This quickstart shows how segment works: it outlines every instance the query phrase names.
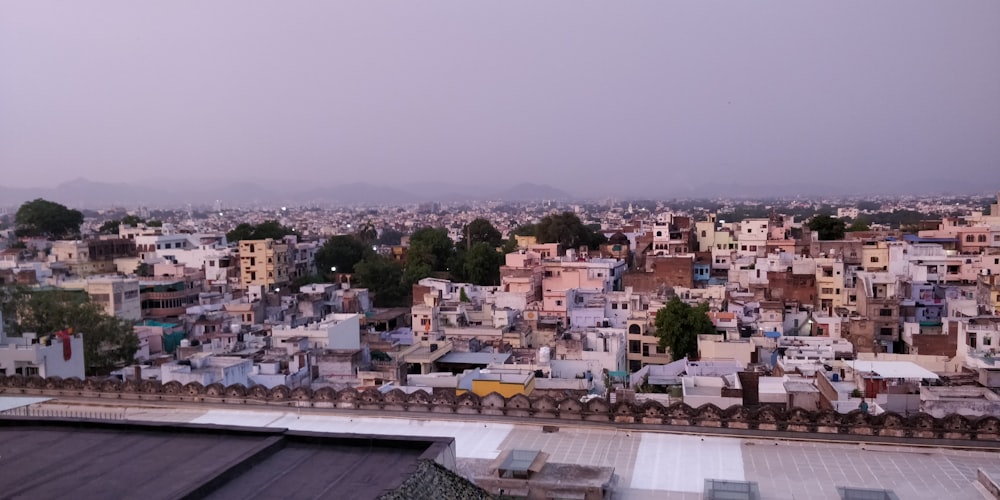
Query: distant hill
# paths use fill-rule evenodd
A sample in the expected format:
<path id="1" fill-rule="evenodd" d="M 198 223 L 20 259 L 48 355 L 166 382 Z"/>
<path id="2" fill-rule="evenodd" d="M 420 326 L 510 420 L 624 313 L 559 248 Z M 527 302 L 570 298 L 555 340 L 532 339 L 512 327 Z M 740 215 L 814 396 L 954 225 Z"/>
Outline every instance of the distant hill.
<path id="1" fill-rule="evenodd" d="M 114 206 L 179 206 L 187 204 L 210 204 L 219 199 L 226 205 L 249 204 L 345 204 L 384 203 L 407 204 L 431 201 L 448 202 L 504 199 L 514 201 L 569 199 L 570 195 L 564 191 L 545 185 L 525 183 L 502 189 L 484 186 L 426 183 L 397 187 L 366 183 L 356 183 L 323 186 L 283 187 L 262 186 L 252 182 L 234 182 L 216 181 L 191 184 L 180 182 L 176 184 L 160 181 L 148 183 L 111 183 L 91 181 L 86 179 L 75 179 L 50 188 L 15 188 L 0 186 L 0 206 L 12 207 L 33 199 L 42 198 L 78 208 L 96 208 Z"/>

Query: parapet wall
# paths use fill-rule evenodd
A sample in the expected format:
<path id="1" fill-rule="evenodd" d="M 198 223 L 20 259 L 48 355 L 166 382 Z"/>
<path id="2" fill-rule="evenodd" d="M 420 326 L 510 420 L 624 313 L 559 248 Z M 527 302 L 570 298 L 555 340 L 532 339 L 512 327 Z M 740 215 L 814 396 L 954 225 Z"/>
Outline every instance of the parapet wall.
<path id="1" fill-rule="evenodd" d="M 971 418 L 955 414 L 940 419 L 921 412 L 907 416 L 889 412 L 875 416 L 857 410 L 843 415 L 829 410 L 815 412 L 797 408 L 786 410 L 771 407 L 751 408 L 736 406 L 723 410 L 709 403 L 694 409 L 683 402 L 664 406 L 654 401 L 639 403 L 622 402 L 611 404 L 600 398 L 583 403 L 575 399 L 559 399 L 518 395 L 510 398 L 494 393 L 481 397 L 468 392 L 460 396 L 419 392 L 407 394 L 397 389 L 384 394 L 376 390 L 344 390 L 277 387 L 270 389 L 260 386 L 246 387 L 240 384 L 223 387 L 220 383 L 203 386 L 196 382 L 185 385 L 175 382 L 144 381 L 140 382 L 89 378 L 85 380 L 0 375 L 0 393 L 19 395 L 41 395 L 53 397 L 84 397 L 102 399 L 224 404 L 251 406 L 326 408 L 344 410 L 375 410 L 389 412 L 527 417 L 575 422 L 660 425 L 666 427 L 693 427 L 739 429 L 800 433 L 1000 442 L 1000 418 L 993 416 Z"/>

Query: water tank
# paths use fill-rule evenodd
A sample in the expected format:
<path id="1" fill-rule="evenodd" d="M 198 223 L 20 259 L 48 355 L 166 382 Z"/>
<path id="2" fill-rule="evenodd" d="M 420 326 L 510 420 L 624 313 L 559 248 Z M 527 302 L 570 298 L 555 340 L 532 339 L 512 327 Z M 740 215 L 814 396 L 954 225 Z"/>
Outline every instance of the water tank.
<path id="1" fill-rule="evenodd" d="M 179 344 L 181 348 L 182 347 L 189 347 L 192 345 L 191 344 L 190 340 L 186 339 L 182 339 Z"/>
<path id="2" fill-rule="evenodd" d="M 539 349 L 539 354 L 538 359 L 539 363 L 549 363 L 551 358 L 551 350 L 549 346 L 544 346 Z"/>

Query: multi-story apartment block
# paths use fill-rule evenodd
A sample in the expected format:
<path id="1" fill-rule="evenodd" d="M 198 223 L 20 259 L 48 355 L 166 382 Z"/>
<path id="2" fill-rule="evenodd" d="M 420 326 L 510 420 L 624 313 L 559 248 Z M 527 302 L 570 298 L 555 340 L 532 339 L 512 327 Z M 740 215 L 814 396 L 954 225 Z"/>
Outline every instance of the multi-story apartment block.
<path id="1" fill-rule="evenodd" d="M 289 282 L 289 256 L 287 244 L 269 239 L 263 240 L 244 240 L 239 243 L 239 254 L 241 278 L 241 284 L 245 287 L 256 285 L 271 291 Z"/>

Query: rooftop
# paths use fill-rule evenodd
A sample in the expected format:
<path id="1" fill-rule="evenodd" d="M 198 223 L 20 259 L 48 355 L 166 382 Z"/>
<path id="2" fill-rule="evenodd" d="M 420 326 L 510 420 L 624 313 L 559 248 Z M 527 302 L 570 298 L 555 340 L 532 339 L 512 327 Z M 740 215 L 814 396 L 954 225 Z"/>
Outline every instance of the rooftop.
<path id="1" fill-rule="evenodd" d="M 0 417 L 0 449 L 4 449 L 0 486 L 6 495 L 29 498 L 124 498 L 171 499 L 191 496 L 222 499 L 267 498 L 316 498 L 332 492 L 350 492 L 351 499 L 376 498 L 396 490 L 411 477 L 420 459 L 431 460 L 449 451 L 453 438 L 416 438 L 300 432 L 274 429 L 141 423 L 40 420 Z"/>

